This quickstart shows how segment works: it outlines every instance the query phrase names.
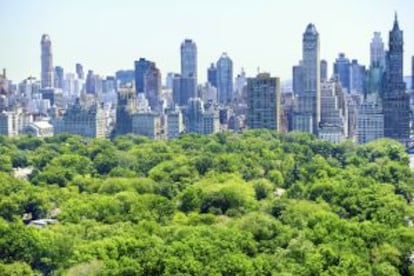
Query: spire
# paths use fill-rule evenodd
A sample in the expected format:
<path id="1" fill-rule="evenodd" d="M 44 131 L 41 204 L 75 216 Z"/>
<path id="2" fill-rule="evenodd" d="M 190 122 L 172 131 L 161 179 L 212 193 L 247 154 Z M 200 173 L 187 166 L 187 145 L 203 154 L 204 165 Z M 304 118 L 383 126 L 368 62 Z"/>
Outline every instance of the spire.
<path id="1" fill-rule="evenodd" d="M 399 30 L 398 16 L 396 11 L 395 10 L 395 15 L 394 22 L 393 31 L 398 30 Z"/>

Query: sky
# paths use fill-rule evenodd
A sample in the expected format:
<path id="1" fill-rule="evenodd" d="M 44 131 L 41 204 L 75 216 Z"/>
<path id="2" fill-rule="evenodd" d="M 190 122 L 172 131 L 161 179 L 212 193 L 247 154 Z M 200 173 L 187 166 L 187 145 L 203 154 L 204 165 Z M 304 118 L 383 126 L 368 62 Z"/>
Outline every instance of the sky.
<path id="1" fill-rule="evenodd" d="M 291 69 L 302 57 L 302 36 L 308 23 L 314 23 L 320 35 L 321 58 L 328 60 L 331 75 L 334 60 L 341 51 L 350 58 L 357 59 L 364 64 L 369 64 L 369 46 L 374 31 L 381 31 L 384 42 L 388 45 L 388 32 L 392 28 L 395 10 L 398 14 L 400 25 L 404 32 L 405 46 L 404 71 L 407 76 L 411 74 L 411 57 L 414 53 L 414 0 L 290 0 L 286 1 L 276 0 L 72 0 L 68 1 L 54 0 L 0 0 L 0 68 L 6 68 L 8 78 L 18 82 L 30 76 L 40 79 L 40 40 L 43 33 L 49 34 L 52 41 L 54 66 L 64 66 L 65 72 L 75 72 L 75 63 L 82 63 L 85 71 L 89 69 L 100 75 L 113 75 L 119 69 L 133 69 L 134 60 L 144 57 L 155 62 L 162 72 L 164 78 L 168 72 L 180 72 L 180 43 L 188 37 L 196 42 L 198 50 L 198 68 L 199 82 L 206 82 L 206 71 L 211 62 L 216 62 L 222 53 L 226 52 L 233 61 L 235 76 L 243 67 L 249 77 L 256 75 L 258 70 L 268 72 L 284 80 L 291 79 Z"/>

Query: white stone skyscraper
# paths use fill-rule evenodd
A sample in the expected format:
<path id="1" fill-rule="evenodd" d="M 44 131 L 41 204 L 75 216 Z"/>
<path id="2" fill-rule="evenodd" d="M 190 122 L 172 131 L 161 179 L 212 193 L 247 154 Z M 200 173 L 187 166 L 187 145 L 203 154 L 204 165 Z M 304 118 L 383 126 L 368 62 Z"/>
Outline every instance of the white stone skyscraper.
<path id="1" fill-rule="evenodd" d="M 43 34 L 41 40 L 41 87 L 44 88 L 49 88 L 53 87 L 54 74 L 53 59 L 52 51 L 51 42 L 49 35 L 45 34 Z"/>
<path id="2" fill-rule="evenodd" d="M 385 68 L 385 55 L 384 44 L 380 32 L 374 32 L 374 36 L 372 39 L 370 46 L 370 63 L 371 67 L 378 67 Z"/>
<path id="3" fill-rule="evenodd" d="M 305 33 L 303 35 L 303 47 L 302 70 L 303 89 L 302 94 L 298 96 L 294 113 L 293 122 L 293 129 L 298 131 L 309 132 L 314 134 L 318 134 L 318 128 L 321 117 L 320 110 L 320 80 L 321 82 L 320 73 L 320 46 L 319 35 L 314 24 L 309 24 L 306 29 Z"/>

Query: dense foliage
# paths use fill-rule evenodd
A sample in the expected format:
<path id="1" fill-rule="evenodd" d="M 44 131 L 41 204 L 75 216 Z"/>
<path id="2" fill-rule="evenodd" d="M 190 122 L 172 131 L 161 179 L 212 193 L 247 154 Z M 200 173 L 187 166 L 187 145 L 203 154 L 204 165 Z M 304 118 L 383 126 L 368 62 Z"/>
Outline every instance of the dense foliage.
<path id="1" fill-rule="evenodd" d="M 148 140 L 142 137 L 127 135 L 111 141 L 64 135 L 43 139 L 25 137 L 13 139 L 0 136 L 0 275 L 290 275 L 414 275 L 414 266 L 410 259 L 414 246 L 413 209 L 414 175 L 408 165 L 408 156 L 401 145 L 391 140 L 381 140 L 362 146 L 346 143 L 335 145 L 314 138 L 308 134 L 291 133 L 286 135 L 268 131 L 248 131 L 240 135 L 225 133 L 210 136 L 186 135 L 169 142 Z M 56 216 L 58 222 L 44 227 L 33 226 L 29 221 Z M 14 174 L 17 167 L 33 167 L 27 180 L 15 178 Z"/>

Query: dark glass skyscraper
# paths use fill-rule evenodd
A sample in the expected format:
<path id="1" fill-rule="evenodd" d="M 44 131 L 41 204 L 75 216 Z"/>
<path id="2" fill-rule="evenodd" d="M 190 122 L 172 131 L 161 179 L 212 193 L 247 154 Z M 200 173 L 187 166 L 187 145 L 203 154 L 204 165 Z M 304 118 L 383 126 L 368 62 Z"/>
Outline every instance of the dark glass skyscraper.
<path id="1" fill-rule="evenodd" d="M 64 71 L 63 67 L 59 66 L 56 66 L 55 69 L 55 87 L 58 88 L 63 89 L 64 77 Z"/>
<path id="2" fill-rule="evenodd" d="M 53 87 L 53 82 L 54 78 L 53 75 L 54 71 L 53 64 L 52 47 L 51 42 L 49 35 L 45 34 L 43 34 L 41 40 L 41 87 L 44 88 L 48 87 L 49 88 Z"/>
<path id="3" fill-rule="evenodd" d="M 217 87 L 217 69 L 214 63 L 211 63 L 211 64 L 207 71 L 207 75 L 208 81 L 213 87 Z"/>
<path id="4" fill-rule="evenodd" d="M 151 63 L 151 61 L 147 60 L 144 58 L 140 58 L 137 62 L 136 60 L 134 64 L 135 66 L 135 83 L 136 93 L 144 93 L 145 89 L 145 82 L 144 80 L 146 72 L 148 69 Z"/>
<path id="5" fill-rule="evenodd" d="M 217 84 L 218 102 L 221 104 L 226 104 L 232 101 L 233 97 L 233 63 L 226 53 L 223 53 L 217 63 Z"/>
<path id="6" fill-rule="evenodd" d="M 384 85 L 383 105 L 384 111 L 384 136 L 390 138 L 396 139 L 405 144 L 408 144 L 410 131 L 409 124 L 410 121 L 409 96 L 406 92 L 406 86 L 403 80 L 403 32 L 399 27 L 397 15 L 396 14 L 393 27 L 389 34 L 389 50 L 386 57 L 386 71 L 384 76 L 385 80 Z"/>
<path id="7" fill-rule="evenodd" d="M 348 90 L 349 93 L 350 91 L 350 60 L 346 57 L 344 53 L 340 53 L 334 64 L 334 75 L 339 79 L 341 83 L 343 88 Z"/>

